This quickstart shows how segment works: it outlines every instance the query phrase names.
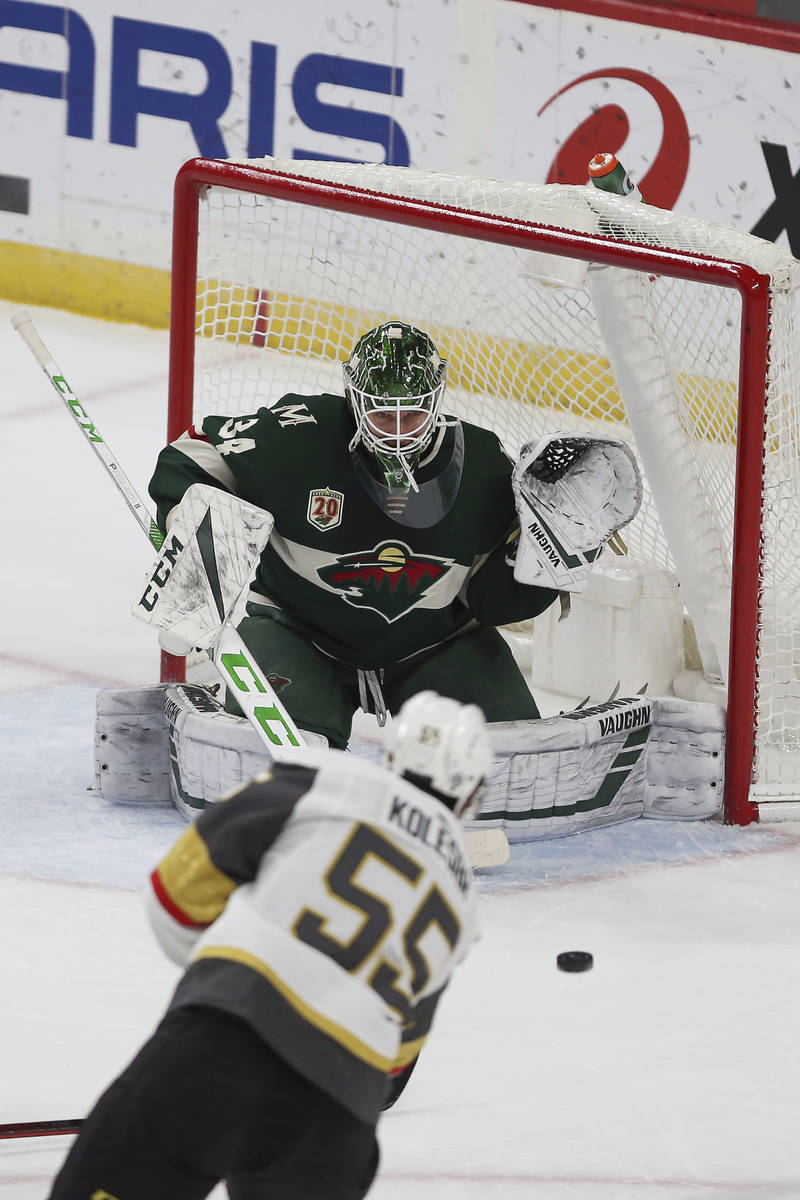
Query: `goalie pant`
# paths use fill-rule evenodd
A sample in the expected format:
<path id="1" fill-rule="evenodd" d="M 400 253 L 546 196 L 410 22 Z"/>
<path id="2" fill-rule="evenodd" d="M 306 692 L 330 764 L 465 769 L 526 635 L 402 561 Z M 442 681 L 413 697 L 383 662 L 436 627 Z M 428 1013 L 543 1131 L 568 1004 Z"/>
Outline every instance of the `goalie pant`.
<path id="1" fill-rule="evenodd" d="M 79 1137 L 53 1193 L 53 1200 L 90 1194 L 200 1196 L 198 1176 L 207 1186 L 231 1173 L 234 1196 L 363 1196 L 374 1169 L 374 1127 L 386 1099 L 389 1073 L 414 1061 L 427 1037 L 441 994 L 475 938 L 476 898 L 459 820 L 440 801 L 376 765 L 337 751 L 304 751 L 302 757 L 278 764 L 222 802 L 205 809 L 154 871 L 147 903 L 155 933 L 170 959 L 187 967 L 156 1037 L 102 1100 Z M 214 1149 L 213 1121 L 206 1110 L 213 1095 L 214 1121 L 226 1106 L 218 1102 L 216 1064 L 229 1046 L 237 1064 L 254 1038 L 267 1049 L 258 1053 L 274 1080 L 291 1080 L 290 1129 L 277 1117 L 273 1095 L 258 1094 L 263 1137 L 259 1147 L 253 1120 L 239 1143 L 223 1116 L 224 1146 Z M 150 1128 L 150 1101 L 169 1126 L 159 1137 L 172 1163 L 187 1162 L 185 1183 L 159 1174 L 164 1156 L 155 1149 L 147 1158 L 154 1175 L 134 1186 L 114 1166 L 135 1161 L 135 1139 L 145 1137 L 139 1124 L 119 1119 L 133 1095 Z M 218 1023 L 204 1021 L 205 1033 L 221 1042 L 206 1049 L 192 1014 L 205 1010 L 218 1014 Z M 187 1086 L 175 1070 L 176 1056 L 183 1062 L 198 1059 Z M 286 1171 L 293 1162 L 300 1172 L 293 1191 L 286 1188 Z M 257 1164 L 256 1179 L 236 1182 L 245 1165 Z M 369 892 L 354 882 L 369 861 Z M 195 1118 L 210 1140 L 198 1144 L 192 1134 Z M 173 1096 L 173 1114 L 166 1113 L 159 1091 Z M 234 1069 L 221 1094 L 236 1093 Z M 248 1037 L 236 1039 L 229 1025 L 245 1028 Z M 105 1154 L 103 1132 L 117 1150 Z M 246 1073 L 248 1089 L 256 1085 L 251 1071 Z"/>
<path id="2" fill-rule="evenodd" d="M 572 712 L 544 720 L 495 723 L 489 726 L 496 759 L 481 796 L 477 820 L 468 827 L 468 834 L 502 828 L 511 841 L 561 836 L 640 817 L 683 820 L 708 818 L 718 812 L 723 798 L 725 733 L 725 713 L 719 706 L 665 697 L 638 696 Z M 98 692 L 96 734 L 96 785 L 106 799 L 122 803 L 173 802 L 189 820 L 221 795 L 267 765 L 263 744 L 246 721 L 228 714 L 207 690 L 190 684 Z"/>

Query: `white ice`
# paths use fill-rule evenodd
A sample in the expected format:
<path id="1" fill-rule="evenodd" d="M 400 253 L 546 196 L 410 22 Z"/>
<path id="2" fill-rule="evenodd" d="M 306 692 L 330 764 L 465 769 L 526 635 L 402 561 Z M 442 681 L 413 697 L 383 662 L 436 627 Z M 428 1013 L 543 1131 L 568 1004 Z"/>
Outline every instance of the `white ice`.
<path id="1" fill-rule="evenodd" d="M 374 1200 L 551 1200 L 800 1197 L 800 831 L 788 825 L 729 829 L 716 823 L 676 825 L 652 820 L 513 851 L 509 865 L 481 876 L 482 939 L 455 978 L 424 1056 L 402 1100 L 380 1125 L 382 1163 Z M 2 737 L 0 876 L 0 1122 L 80 1117 L 152 1029 L 177 979 L 147 929 L 138 895 L 151 867 L 183 826 L 176 812 L 108 806 L 92 790 L 93 705 L 98 688 L 156 681 L 159 662 L 152 633 L 128 614 L 151 557 L 150 548 L 7 319 L 16 306 L 0 302 L 3 596 L 0 630 L 0 726 Z M 165 430 L 167 335 L 43 309 L 32 311 L 41 332 L 90 415 L 142 493 Z M 70 1140 L 0 1141 L 0 1200 L 43 1199 Z M 567 976 L 554 968 L 557 952 L 578 947 L 595 954 L 594 970 Z"/>

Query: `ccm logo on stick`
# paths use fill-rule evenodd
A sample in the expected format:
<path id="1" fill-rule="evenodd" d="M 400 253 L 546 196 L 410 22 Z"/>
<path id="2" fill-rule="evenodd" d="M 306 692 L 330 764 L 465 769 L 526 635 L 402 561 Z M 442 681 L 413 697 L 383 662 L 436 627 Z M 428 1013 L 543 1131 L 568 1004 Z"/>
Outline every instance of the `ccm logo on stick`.
<path id="1" fill-rule="evenodd" d="M 172 535 L 164 545 L 161 556 L 156 564 L 144 593 L 138 604 L 147 611 L 152 612 L 159 598 L 161 588 L 165 586 L 171 574 L 177 556 L 184 546 L 176 536 Z"/>

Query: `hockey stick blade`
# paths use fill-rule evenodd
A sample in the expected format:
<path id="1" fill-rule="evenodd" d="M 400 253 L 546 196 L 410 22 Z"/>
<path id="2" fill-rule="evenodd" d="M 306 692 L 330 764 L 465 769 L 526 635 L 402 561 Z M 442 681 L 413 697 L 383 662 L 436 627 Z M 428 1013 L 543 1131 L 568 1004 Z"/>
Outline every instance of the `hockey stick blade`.
<path id="1" fill-rule="evenodd" d="M 82 1118 L 67 1120 L 34 1121 L 0 1124 L 0 1140 L 43 1136 L 62 1135 L 68 1135 L 77 1133 L 83 1123 Z"/>
<path id="2" fill-rule="evenodd" d="M 507 836 L 502 829 L 473 829 L 464 830 L 464 838 L 468 853 L 470 864 L 474 869 L 501 865 L 508 861 L 510 856 L 510 849 Z"/>

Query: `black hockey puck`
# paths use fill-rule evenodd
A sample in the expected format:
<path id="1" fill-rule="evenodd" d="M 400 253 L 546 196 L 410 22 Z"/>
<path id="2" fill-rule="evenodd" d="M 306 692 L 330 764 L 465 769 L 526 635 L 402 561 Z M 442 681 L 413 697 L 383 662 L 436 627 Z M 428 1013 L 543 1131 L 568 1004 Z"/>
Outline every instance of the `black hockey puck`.
<path id="1" fill-rule="evenodd" d="M 566 972 L 573 973 L 583 972 L 592 968 L 593 964 L 593 957 L 590 952 L 576 950 L 559 953 L 556 960 L 558 969 Z"/>

